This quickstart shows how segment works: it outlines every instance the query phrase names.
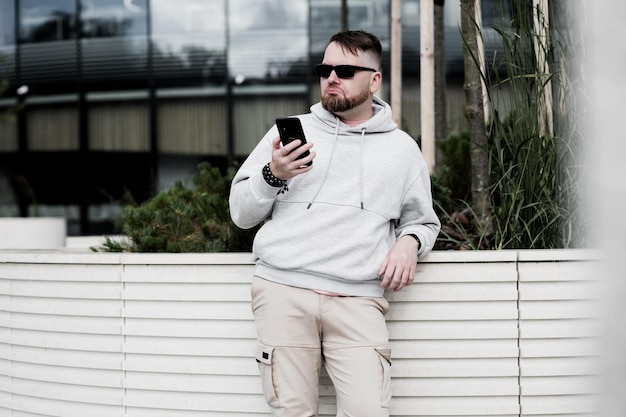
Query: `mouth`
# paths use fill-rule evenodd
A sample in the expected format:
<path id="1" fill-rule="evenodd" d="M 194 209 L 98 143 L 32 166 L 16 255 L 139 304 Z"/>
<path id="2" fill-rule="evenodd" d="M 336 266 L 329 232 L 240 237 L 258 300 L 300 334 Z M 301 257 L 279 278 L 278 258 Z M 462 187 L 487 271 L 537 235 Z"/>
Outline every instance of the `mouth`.
<path id="1" fill-rule="evenodd" d="M 328 95 L 343 95 L 343 93 L 340 89 L 336 88 L 328 88 L 325 90 L 325 94 Z"/>

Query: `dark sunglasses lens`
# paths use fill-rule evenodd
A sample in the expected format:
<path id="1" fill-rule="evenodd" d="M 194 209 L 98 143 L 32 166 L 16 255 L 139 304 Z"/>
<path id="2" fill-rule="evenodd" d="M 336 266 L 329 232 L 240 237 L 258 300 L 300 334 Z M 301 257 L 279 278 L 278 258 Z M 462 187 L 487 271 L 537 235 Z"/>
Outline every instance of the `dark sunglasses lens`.
<path id="1" fill-rule="evenodd" d="M 341 78 L 350 78 L 354 77 L 355 73 L 355 69 L 353 67 L 349 66 L 337 66 L 336 68 L 335 66 L 335 71 L 338 77 Z"/>
<path id="2" fill-rule="evenodd" d="M 332 72 L 332 67 L 329 65 L 321 64 L 316 66 L 316 71 L 318 75 L 319 76 L 325 78 L 329 77 L 331 72 Z"/>

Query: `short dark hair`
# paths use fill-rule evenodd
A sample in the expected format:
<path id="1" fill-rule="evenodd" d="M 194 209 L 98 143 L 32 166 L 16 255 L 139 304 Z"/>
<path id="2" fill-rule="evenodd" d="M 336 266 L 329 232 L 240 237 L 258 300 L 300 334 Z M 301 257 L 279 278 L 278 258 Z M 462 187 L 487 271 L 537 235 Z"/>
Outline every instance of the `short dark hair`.
<path id="1" fill-rule="evenodd" d="M 348 51 L 354 55 L 358 55 L 359 51 L 368 52 L 372 53 L 378 62 L 379 70 L 382 64 L 382 47 L 378 37 L 368 32 L 361 30 L 354 30 L 352 31 L 343 31 L 336 34 L 330 38 L 329 43 L 335 42 L 339 44 L 343 49 Z"/>

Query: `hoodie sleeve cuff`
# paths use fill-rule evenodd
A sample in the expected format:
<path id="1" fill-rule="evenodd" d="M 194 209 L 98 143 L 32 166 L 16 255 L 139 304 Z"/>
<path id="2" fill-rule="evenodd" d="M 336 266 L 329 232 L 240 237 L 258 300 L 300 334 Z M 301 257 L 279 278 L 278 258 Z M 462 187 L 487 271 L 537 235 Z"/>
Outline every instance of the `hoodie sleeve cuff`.
<path id="1" fill-rule="evenodd" d="M 261 172 L 253 178 L 253 188 L 258 195 L 263 199 L 268 200 L 272 200 L 276 198 L 282 188 L 272 186 L 265 181 Z"/>

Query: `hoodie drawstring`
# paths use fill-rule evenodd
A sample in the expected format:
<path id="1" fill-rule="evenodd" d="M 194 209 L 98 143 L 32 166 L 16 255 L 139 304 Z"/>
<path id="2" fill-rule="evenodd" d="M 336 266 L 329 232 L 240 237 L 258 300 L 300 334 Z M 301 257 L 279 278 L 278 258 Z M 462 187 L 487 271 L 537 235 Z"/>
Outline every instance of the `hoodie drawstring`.
<path id="1" fill-rule="evenodd" d="M 307 211 L 311 207 L 313 203 L 316 199 L 319 194 L 328 174 L 332 160 L 335 150 L 338 139 L 339 121 L 336 117 L 336 123 L 334 137 L 334 141 L 329 160 L 324 175 L 316 192 L 307 207 Z"/>
<path id="2" fill-rule="evenodd" d="M 365 153 L 364 150 L 365 142 L 364 144 L 365 133 L 366 129 L 363 127 L 361 131 L 361 156 L 360 183 L 360 206 L 362 211 L 364 207 L 364 165 L 365 165 L 364 161 L 364 157 Z"/>

